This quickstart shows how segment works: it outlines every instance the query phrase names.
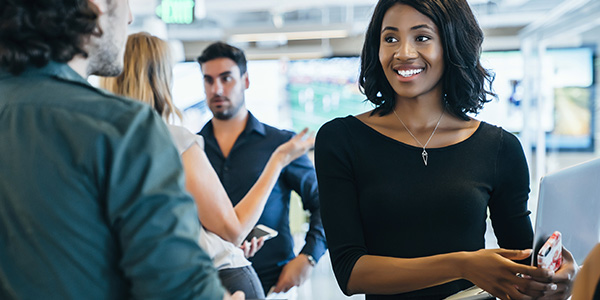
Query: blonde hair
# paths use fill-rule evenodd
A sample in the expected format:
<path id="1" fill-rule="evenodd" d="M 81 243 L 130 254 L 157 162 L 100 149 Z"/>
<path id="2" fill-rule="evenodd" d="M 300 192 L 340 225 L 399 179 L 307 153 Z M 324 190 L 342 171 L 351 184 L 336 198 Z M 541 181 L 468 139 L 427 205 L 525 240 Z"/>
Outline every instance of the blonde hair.
<path id="1" fill-rule="evenodd" d="M 167 121 L 171 121 L 176 116 L 182 119 L 182 114 L 173 104 L 171 91 L 172 79 L 172 61 L 168 43 L 161 39 L 146 32 L 140 32 L 128 36 L 124 57 L 125 55 L 123 72 L 117 77 L 104 77 L 100 79 L 100 86 L 105 89 L 115 94 L 137 99 L 150 105 Z"/>

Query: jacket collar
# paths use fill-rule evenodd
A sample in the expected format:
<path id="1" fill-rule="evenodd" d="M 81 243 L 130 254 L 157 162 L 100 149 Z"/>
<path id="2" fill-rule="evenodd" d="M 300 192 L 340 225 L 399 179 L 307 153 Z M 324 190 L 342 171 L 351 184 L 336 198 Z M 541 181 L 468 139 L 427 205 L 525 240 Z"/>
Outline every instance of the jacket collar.
<path id="1" fill-rule="evenodd" d="M 91 86 L 87 80 L 81 76 L 65 63 L 59 63 L 51 60 L 48 64 L 40 68 L 30 65 L 20 74 L 17 76 L 24 76 L 24 77 L 40 75 L 53 77 L 68 81 L 76 82 L 84 85 Z M 0 70 L 0 78 L 16 77 L 5 70 Z"/>

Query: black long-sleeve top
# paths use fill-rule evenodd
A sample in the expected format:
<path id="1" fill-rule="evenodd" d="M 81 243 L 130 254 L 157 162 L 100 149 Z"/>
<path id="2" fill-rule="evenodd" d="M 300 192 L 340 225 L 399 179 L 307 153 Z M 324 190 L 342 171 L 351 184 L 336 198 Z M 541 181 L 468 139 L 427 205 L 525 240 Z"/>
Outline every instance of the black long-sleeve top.
<path id="1" fill-rule="evenodd" d="M 515 136 L 498 127 L 482 122 L 469 139 L 447 147 L 426 149 L 429 154 L 428 166 L 424 165 L 421 155 L 423 149 L 402 143 L 378 132 L 353 116 L 331 120 L 319 130 L 316 140 L 315 159 L 320 196 L 322 218 L 335 275 L 343 292 L 347 294 L 347 284 L 356 261 L 365 254 L 403 258 L 413 258 L 460 251 L 474 251 L 486 247 L 484 238 L 488 206 L 495 234 L 501 247 L 511 249 L 531 248 L 533 234 L 527 204 L 529 189 L 528 169 L 521 145 Z M 398 295 L 367 295 L 367 299 L 441 299 L 471 285 L 468 281 L 460 280 L 437 286 Z"/>

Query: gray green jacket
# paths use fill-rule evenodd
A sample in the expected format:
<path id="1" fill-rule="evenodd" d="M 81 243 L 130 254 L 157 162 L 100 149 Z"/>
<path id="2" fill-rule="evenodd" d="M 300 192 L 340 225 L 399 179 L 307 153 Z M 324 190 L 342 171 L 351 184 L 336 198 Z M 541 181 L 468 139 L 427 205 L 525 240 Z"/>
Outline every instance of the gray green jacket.
<path id="1" fill-rule="evenodd" d="M 51 63 L 43 68 L 29 68 L 21 75 L 15 76 L 0 70 L 0 299 L 221 299 L 224 292 L 210 260 L 198 245 L 199 223 L 194 202 L 184 190 L 182 166 L 163 121 L 146 105 L 109 94 L 95 88 L 65 64 Z"/>

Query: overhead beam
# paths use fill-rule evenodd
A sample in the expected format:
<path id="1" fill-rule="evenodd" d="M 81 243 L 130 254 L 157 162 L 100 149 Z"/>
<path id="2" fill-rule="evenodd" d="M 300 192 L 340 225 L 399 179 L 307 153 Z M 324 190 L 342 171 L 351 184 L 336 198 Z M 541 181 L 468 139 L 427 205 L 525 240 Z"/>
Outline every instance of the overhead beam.
<path id="1" fill-rule="evenodd" d="M 347 6 L 370 5 L 375 6 L 378 0 L 296 0 L 291 1 L 269 0 L 254 0 L 250 1 L 246 0 L 221 0 L 219 1 L 206 1 L 206 8 L 208 12 L 246 12 L 269 11 L 287 11 L 310 8 L 319 8 L 329 6 Z"/>
<path id="2" fill-rule="evenodd" d="M 538 20 L 527 26 L 518 34 L 521 39 L 528 38 L 535 38 L 539 40 L 546 40 L 553 39 L 560 35 L 567 33 L 573 33 L 578 34 L 600 25 L 600 1 L 594 0 L 570 0 L 565 2 L 548 13 L 546 17 Z"/>

